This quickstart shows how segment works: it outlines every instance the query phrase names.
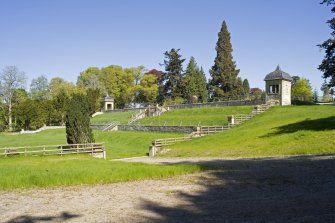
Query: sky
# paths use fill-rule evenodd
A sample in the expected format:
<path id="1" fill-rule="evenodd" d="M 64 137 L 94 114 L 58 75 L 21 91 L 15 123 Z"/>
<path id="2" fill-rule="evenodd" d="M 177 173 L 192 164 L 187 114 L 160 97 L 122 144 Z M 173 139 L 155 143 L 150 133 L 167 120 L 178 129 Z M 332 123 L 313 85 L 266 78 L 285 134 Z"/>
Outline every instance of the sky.
<path id="1" fill-rule="evenodd" d="M 165 70 L 160 64 L 164 61 L 164 52 L 176 48 L 185 60 L 184 67 L 185 69 L 191 56 L 195 57 L 198 65 L 203 67 L 209 79 L 209 69 L 213 66 L 216 53 L 215 48 L 222 22 L 226 21 L 230 33 L 234 60 L 240 72 L 239 77 L 248 79 L 250 86 L 264 89 L 264 77 L 280 65 L 283 71 L 309 79 L 313 88 L 319 90 L 323 81 L 321 72 L 317 69 L 325 54 L 316 46 L 330 37 L 331 30 L 325 22 L 333 16 L 328 6 L 319 4 L 321 0 L 154 0 L 7 0 L 0 0 L 0 68 L 15 65 L 28 76 L 27 90 L 32 79 L 44 74 L 49 79 L 56 77 L 61 77 L 68 81 L 76 83 L 79 73 L 90 67 L 105 67 L 113 64 L 128 68 L 143 65 L 148 69 Z"/>

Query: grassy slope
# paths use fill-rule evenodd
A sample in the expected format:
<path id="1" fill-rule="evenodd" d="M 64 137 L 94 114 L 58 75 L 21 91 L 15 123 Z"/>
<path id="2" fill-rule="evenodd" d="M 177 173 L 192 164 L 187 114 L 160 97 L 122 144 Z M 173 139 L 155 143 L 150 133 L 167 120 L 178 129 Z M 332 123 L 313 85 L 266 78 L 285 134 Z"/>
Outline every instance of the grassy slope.
<path id="1" fill-rule="evenodd" d="M 149 146 L 154 139 L 161 138 L 165 138 L 181 136 L 184 134 L 178 133 L 166 133 L 144 132 L 104 132 L 96 130 L 94 134 L 96 142 L 104 142 L 106 147 L 108 159 L 129 157 L 138 156 L 145 156 L 148 151 Z M 65 129 L 57 129 L 55 130 L 49 130 L 43 131 L 39 133 L 34 134 L 10 135 L 4 133 L 0 134 L 0 142 L 1 148 L 6 147 L 32 146 L 41 145 L 49 145 L 66 144 L 66 140 Z"/>
<path id="2" fill-rule="evenodd" d="M 245 123 L 226 132 L 197 139 L 187 142 L 180 143 L 172 146 L 172 150 L 164 156 L 201 156 L 224 157 L 246 157 L 269 156 L 286 155 L 335 153 L 335 106 L 290 106 L 288 107 L 275 107 Z"/>
<path id="3" fill-rule="evenodd" d="M 60 186 L 91 184 L 100 184 L 144 179 L 154 179 L 200 171 L 201 167 L 194 165 L 149 165 L 137 163 L 132 163 L 112 162 L 108 161 L 81 155 L 82 156 L 54 157 L 27 157 L 5 158 L 0 158 L 0 190 L 8 189 L 41 187 Z"/>
<path id="4" fill-rule="evenodd" d="M 115 112 L 107 113 L 93 117 L 91 120 L 91 124 L 107 124 L 116 121 L 120 122 L 120 124 L 127 124 L 130 119 L 132 114 L 134 114 L 133 110 L 128 112 Z"/>
<path id="5" fill-rule="evenodd" d="M 210 107 L 187 109 L 181 109 L 169 111 L 158 117 L 148 117 L 141 119 L 139 123 L 142 125 L 181 125 L 227 125 L 227 116 L 235 114 L 246 114 L 252 111 L 253 106 L 233 106 L 231 107 Z"/>

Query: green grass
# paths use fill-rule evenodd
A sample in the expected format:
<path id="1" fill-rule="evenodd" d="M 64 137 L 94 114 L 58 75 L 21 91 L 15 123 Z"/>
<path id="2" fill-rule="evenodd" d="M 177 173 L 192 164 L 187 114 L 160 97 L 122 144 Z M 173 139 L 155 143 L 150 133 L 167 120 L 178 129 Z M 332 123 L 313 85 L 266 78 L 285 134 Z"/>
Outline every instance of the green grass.
<path id="1" fill-rule="evenodd" d="M 149 151 L 149 147 L 154 139 L 164 138 L 179 137 L 183 136 L 183 133 L 170 133 L 148 132 L 136 132 L 124 131 L 110 132 L 94 131 L 96 142 L 105 142 L 106 147 L 107 151 L 107 158 L 110 159 L 129 157 L 143 156 L 147 155 L 148 151 Z"/>
<path id="2" fill-rule="evenodd" d="M 53 130 L 46 130 L 39 133 L 31 134 L 16 134 L 14 135 L 6 133 L 0 133 L 0 148 L 9 147 L 31 146 L 48 145 L 68 144 L 66 142 L 66 140 L 65 129 L 57 129 Z"/>
<path id="3" fill-rule="evenodd" d="M 127 124 L 128 122 L 131 118 L 132 114 L 134 114 L 134 112 L 133 111 L 129 111 L 127 112 L 117 112 L 105 113 L 101 115 L 96 116 L 91 119 L 91 124 L 106 124 L 117 121 L 121 124 Z"/>
<path id="4" fill-rule="evenodd" d="M 164 156 L 177 156 L 188 157 L 204 156 L 211 157 L 258 157 L 271 156 L 294 155 L 335 153 L 335 106 L 288 106 L 286 107 L 274 107 L 266 112 L 255 117 L 251 120 L 226 132 L 221 133 L 196 139 L 188 142 L 184 142 L 171 146 L 171 150 Z"/>
<path id="5" fill-rule="evenodd" d="M 202 167 L 195 165 L 151 165 L 136 163 L 132 163 L 112 162 L 82 155 L 78 156 L 58 157 L 32 157 L 0 158 L 0 190 L 43 187 L 78 185 L 102 184 L 118 182 L 148 179 L 155 179 L 173 176 L 187 173 L 191 173 L 200 171 Z"/>
<path id="6" fill-rule="evenodd" d="M 139 121 L 139 124 L 144 125 L 191 125 L 195 126 L 202 125 L 227 125 L 227 116 L 237 114 L 247 114 L 251 112 L 253 108 L 252 106 L 227 106 L 225 107 L 208 107 L 200 108 L 184 109 L 180 109 L 169 111 L 158 117 L 147 117 Z"/>
<path id="7" fill-rule="evenodd" d="M 129 132 L 131 131 L 124 132 L 120 131 L 114 132 L 106 132 L 95 130 L 94 133 L 95 141 L 100 143 L 101 142 L 105 143 L 107 155 L 107 159 L 112 159 L 129 157 L 144 156 L 148 153 L 149 147 L 154 139 L 163 138 L 178 137 L 185 134 L 179 133 L 169 133 L 147 132 Z M 66 144 L 66 138 L 65 129 L 58 129 L 54 130 L 49 130 L 43 131 L 39 133 L 33 134 L 23 134 L 11 135 L 3 133 L 0 134 L 0 142 L 1 148 L 6 147 L 32 146 L 43 145 L 51 145 Z"/>

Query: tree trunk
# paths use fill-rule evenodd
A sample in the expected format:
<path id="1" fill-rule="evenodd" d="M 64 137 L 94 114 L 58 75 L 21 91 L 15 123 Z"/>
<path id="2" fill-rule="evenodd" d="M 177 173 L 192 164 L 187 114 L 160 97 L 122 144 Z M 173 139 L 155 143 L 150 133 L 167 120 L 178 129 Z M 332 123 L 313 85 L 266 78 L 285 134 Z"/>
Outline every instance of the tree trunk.
<path id="1" fill-rule="evenodd" d="M 9 111 L 8 115 L 8 119 L 9 131 L 11 132 L 13 130 L 12 127 L 12 104 L 10 99 L 9 101 L 9 110 L 7 111 Z"/>

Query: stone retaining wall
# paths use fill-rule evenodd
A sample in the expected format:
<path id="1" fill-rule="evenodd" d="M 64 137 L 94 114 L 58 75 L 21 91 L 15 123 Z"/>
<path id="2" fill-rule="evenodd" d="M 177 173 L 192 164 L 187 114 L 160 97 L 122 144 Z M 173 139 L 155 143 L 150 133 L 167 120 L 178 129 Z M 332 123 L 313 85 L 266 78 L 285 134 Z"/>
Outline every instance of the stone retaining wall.
<path id="1" fill-rule="evenodd" d="M 221 101 L 215 102 L 201 103 L 187 104 L 183 104 L 171 106 L 167 106 L 168 110 L 180 109 L 187 108 L 209 107 L 217 107 L 232 106 L 236 106 L 255 105 L 259 105 L 263 103 L 263 101 L 261 100 L 234 100 L 230 101 Z"/>
<path id="2" fill-rule="evenodd" d="M 129 125 L 118 125 L 118 128 L 116 128 L 120 131 L 138 131 L 157 132 L 176 132 L 191 133 L 197 131 L 197 126 L 147 126 Z"/>
<path id="3" fill-rule="evenodd" d="M 108 127 L 109 124 L 92 124 L 89 126 L 93 129 L 103 130 L 104 129 L 107 127 Z"/>

